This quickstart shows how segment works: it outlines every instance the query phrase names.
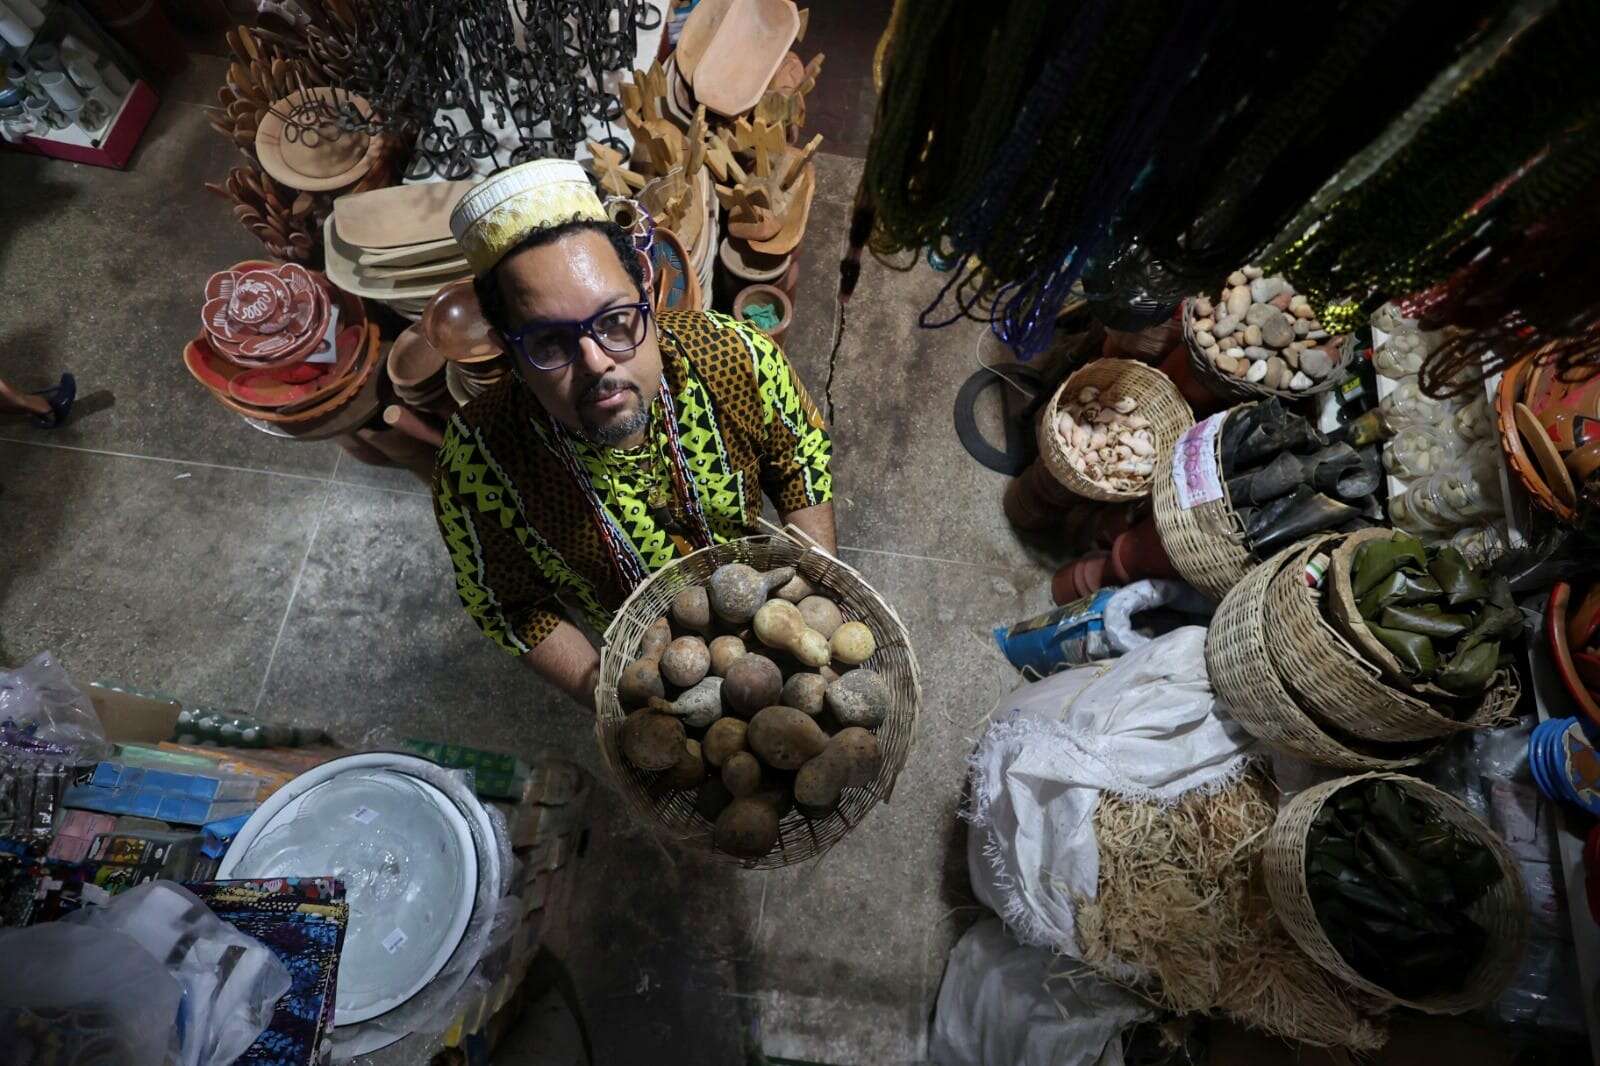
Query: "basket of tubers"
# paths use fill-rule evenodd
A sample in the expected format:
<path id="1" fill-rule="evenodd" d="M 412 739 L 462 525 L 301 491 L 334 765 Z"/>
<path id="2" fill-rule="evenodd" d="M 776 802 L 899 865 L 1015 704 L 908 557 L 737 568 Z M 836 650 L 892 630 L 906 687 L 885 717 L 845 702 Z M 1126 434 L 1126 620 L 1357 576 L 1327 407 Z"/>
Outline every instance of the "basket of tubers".
<path id="1" fill-rule="evenodd" d="M 633 811 L 673 839 L 753 868 L 776 868 L 818 857 L 839 840 L 880 800 L 887 801 L 912 745 L 921 695 L 916 662 L 904 623 L 859 574 L 793 528 L 705 548 L 676 561 L 638 585 L 606 632 L 595 698 L 597 736 L 604 760 Z"/>
<path id="2" fill-rule="evenodd" d="M 1108 502 L 1126 502 L 1149 495 L 1158 456 L 1169 454 L 1180 436 L 1194 421 L 1192 412 L 1168 376 L 1144 364 L 1128 359 L 1103 358 L 1089 363 L 1070 375 L 1056 391 L 1038 425 L 1038 449 L 1049 471 L 1061 485 L 1081 497 Z"/>

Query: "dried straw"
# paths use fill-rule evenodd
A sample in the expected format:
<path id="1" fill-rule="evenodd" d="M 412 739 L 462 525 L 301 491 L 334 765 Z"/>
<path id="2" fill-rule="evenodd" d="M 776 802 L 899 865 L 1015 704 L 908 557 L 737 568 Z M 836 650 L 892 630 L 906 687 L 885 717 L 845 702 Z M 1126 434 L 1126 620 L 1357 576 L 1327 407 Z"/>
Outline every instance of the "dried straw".
<path id="1" fill-rule="evenodd" d="M 1382 1046 L 1386 1032 L 1371 1019 L 1376 1004 L 1328 975 L 1294 943 L 1276 919 L 1257 872 L 1263 842 L 1276 816 L 1273 787 L 1255 770 L 1210 794 L 1194 791 L 1171 806 L 1103 794 L 1094 817 L 1100 849 L 1099 898 L 1075 903 L 1079 947 L 1085 961 L 1105 976 L 1128 986 L 1161 1008 L 1181 1013 L 1216 1012 L 1283 1038 L 1368 1052 Z"/>

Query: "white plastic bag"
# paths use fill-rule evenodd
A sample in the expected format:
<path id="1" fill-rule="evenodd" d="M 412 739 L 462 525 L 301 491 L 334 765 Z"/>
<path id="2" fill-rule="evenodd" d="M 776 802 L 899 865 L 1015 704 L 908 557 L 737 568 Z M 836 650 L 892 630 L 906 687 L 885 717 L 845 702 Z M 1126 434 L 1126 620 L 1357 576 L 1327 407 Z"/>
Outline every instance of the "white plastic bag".
<path id="1" fill-rule="evenodd" d="M 27 928 L 0 930 L 0 986 L 0 1060 L 11 1066 L 45 1066 L 57 1063 L 116 1063 L 120 1066 L 163 1066 L 176 1043 L 176 1026 L 183 989 L 159 961 L 126 935 L 62 922 L 51 922 Z"/>
<path id="2" fill-rule="evenodd" d="M 60 922 L 125 936 L 162 963 L 182 988 L 182 1008 L 178 1028 L 180 1066 L 228 1066 L 257 1039 L 270 1021 L 278 999 L 290 989 L 292 979 L 286 967 L 265 945 L 220 920 L 195 895 L 171 881 L 153 881 L 116 896 L 107 905 L 85 908 L 68 914 Z"/>
<path id="3" fill-rule="evenodd" d="M 976 923 L 952 949 L 939 992 L 930 1045 L 930 1057 L 941 1066 L 1123 1066 L 1121 1032 L 1131 1024 L 1153 1016 L 1154 1012 L 1129 992 L 1089 972 L 1059 973 L 1063 961 L 1048 949 L 1019 945 L 998 920 L 989 916 Z"/>
<path id="4" fill-rule="evenodd" d="M 1022 942 L 1077 956 L 1073 897 L 1096 897 L 1099 853 L 1092 817 L 1101 792 L 1168 803 L 1196 788 L 1218 788 L 1245 771 L 1252 738 L 1237 723 L 1222 715 L 1209 685 L 1204 658 L 1205 629 L 1185 626 L 1153 640 L 1117 659 L 1081 666 L 1020 687 L 1001 701 L 972 757 L 972 796 L 969 809 L 969 870 L 976 896 L 999 914 Z"/>
<path id="5" fill-rule="evenodd" d="M 11 721 L 34 738 L 68 749 L 79 762 L 94 762 L 104 757 L 110 750 L 103 729 L 89 697 L 74 685 L 65 670 L 45 651 L 15 671 L 0 670 L 0 722 Z"/>

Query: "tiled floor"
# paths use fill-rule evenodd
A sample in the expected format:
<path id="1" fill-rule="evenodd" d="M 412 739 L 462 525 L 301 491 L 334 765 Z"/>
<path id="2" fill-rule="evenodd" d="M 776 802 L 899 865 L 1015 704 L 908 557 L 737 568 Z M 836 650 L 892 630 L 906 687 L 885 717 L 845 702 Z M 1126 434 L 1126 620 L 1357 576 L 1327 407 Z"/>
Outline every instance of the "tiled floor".
<path id="1" fill-rule="evenodd" d="M 0 154 L 0 376 L 36 388 L 71 368 L 91 401 L 66 429 L 47 434 L 17 422 L 0 424 L 0 665 L 51 649 L 82 679 L 113 679 L 188 699 L 325 725 L 347 744 L 386 744 L 413 733 L 511 750 L 526 758 L 556 752 L 601 773 L 589 723 L 526 670 L 479 637 L 457 605 L 427 499 L 409 474 L 360 467 L 329 445 L 296 445 L 262 436 L 213 403 L 183 370 L 178 352 L 194 331 L 199 287 L 207 274 L 255 250 L 201 182 L 224 173 L 233 154 L 206 126 L 196 104 L 220 75 L 200 61 L 169 98 L 126 174 Z M 1015 680 L 988 631 L 1041 605 L 1048 569 L 1010 533 L 998 508 L 1003 479 L 968 460 L 953 436 L 950 407 L 979 350 L 976 330 L 917 331 L 913 317 L 938 284 L 926 271 L 899 275 L 870 263 L 854 300 L 833 386 L 841 553 L 896 607 L 913 633 L 925 699 L 915 750 L 893 798 L 818 864 L 759 876 L 663 850 L 602 790 L 580 892 L 584 904 L 563 936 L 599 1062 L 736 1063 L 756 1043 L 772 1055 L 843 1065 L 922 1062 L 929 1015 L 948 946 L 970 918 L 960 821 L 964 760 L 983 714 Z M 824 155 L 789 352 L 814 391 L 821 394 L 834 320 L 835 266 L 860 161 Z M 832 17 L 817 4 L 813 32 Z"/>

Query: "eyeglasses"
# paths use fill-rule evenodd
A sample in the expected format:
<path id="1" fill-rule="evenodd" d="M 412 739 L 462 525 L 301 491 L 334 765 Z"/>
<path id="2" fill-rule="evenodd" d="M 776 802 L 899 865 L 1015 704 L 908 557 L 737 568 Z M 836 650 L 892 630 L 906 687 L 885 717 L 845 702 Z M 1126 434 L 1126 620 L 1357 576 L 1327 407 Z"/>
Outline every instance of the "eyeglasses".
<path id="1" fill-rule="evenodd" d="M 587 335 L 603 349 L 615 355 L 632 355 L 645 340 L 650 311 L 648 302 L 607 307 L 582 321 L 535 321 L 506 336 L 510 346 L 535 369 L 547 371 L 559 370 L 575 362 L 580 353 L 580 340 Z"/>

